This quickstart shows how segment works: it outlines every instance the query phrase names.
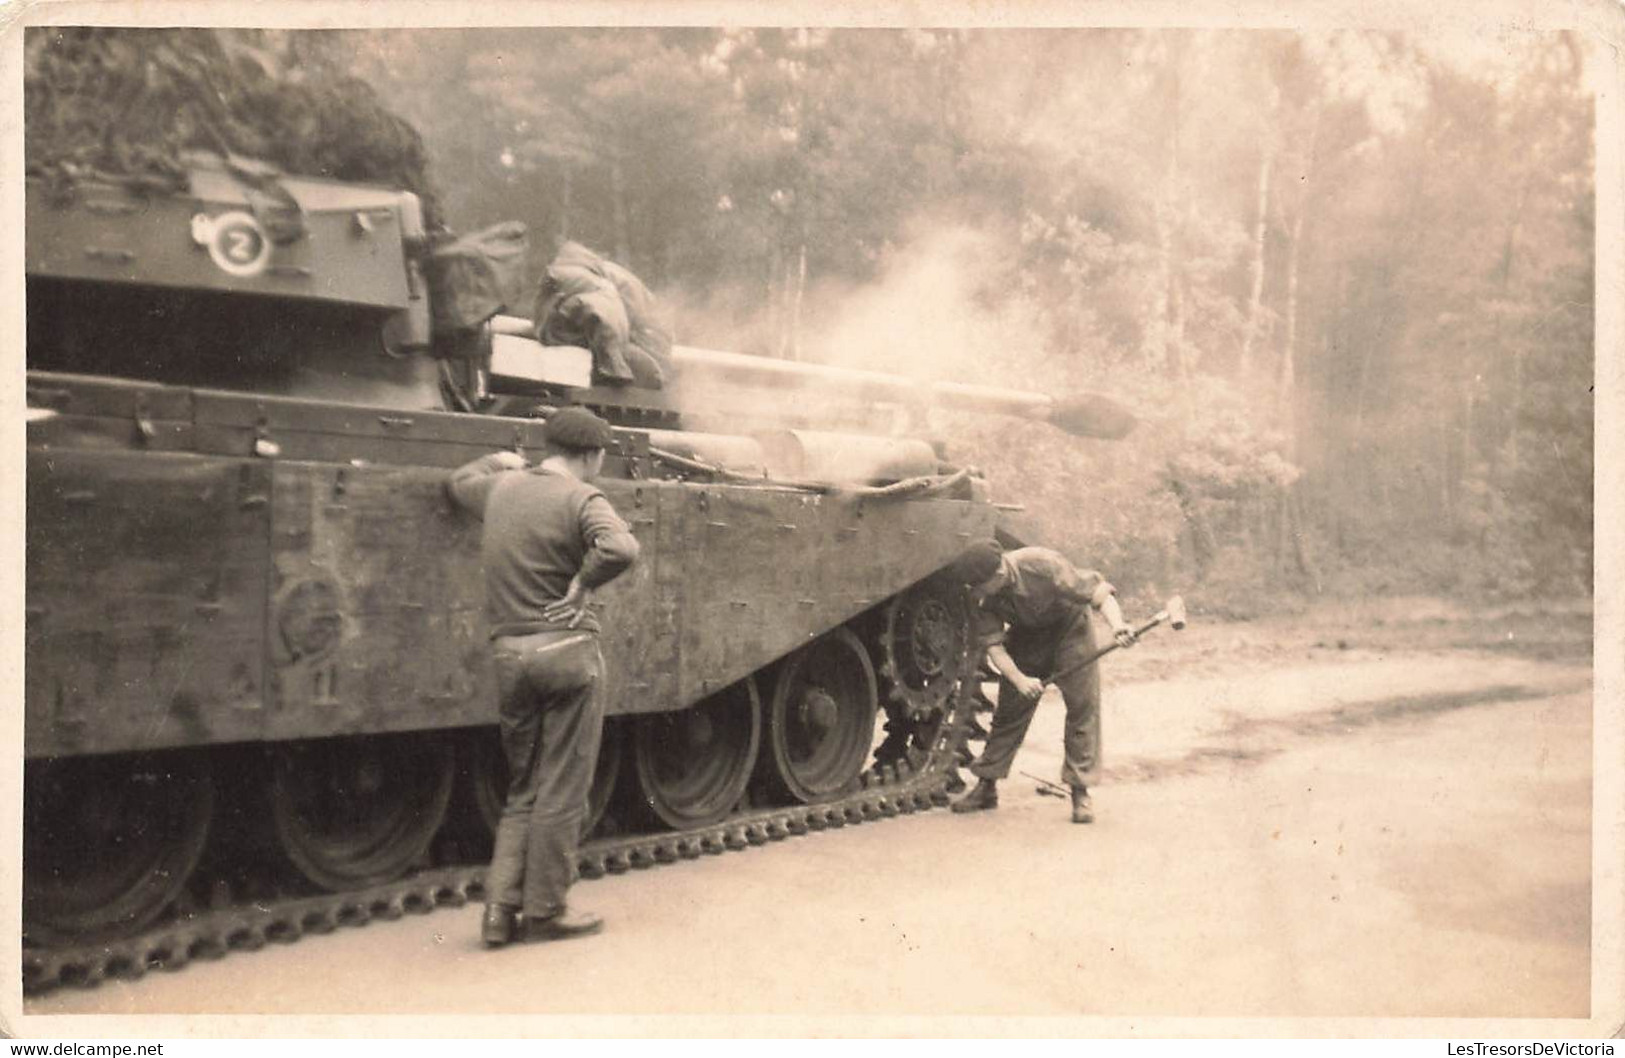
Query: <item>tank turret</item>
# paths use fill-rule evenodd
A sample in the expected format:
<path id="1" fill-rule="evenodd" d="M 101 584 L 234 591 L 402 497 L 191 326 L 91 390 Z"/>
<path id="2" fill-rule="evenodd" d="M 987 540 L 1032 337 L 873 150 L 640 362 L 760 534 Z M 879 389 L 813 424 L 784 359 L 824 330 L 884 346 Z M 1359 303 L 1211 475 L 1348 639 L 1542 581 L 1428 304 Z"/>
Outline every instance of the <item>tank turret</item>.
<path id="1" fill-rule="evenodd" d="M 407 410 L 437 407 L 526 415 L 556 403 L 586 403 L 619 424 L 721 434 L 772 429 L 903 434 L 917 428 L 930 408 L 983 412 L 1046 422 L 1078 437 L 1116 439 L 1133 429 L 1134 417 L 1111 399 L 1093 393 L 1061 398 L 1036 392 L 759 357 L 681 345 L 670 349 L 672 376 L 664 390 L 595 385 L 591 353 L 581 348 L 540 345 L 533 321 L 503 314 L 467 329 L 432 318 L 427 265 L 432 252 L 415 194 L 272 173 L 203 152 L 190 153 L 184 190 L 167 194 L 111 177 L 91 177 L 64 190 L 36 177 L 26 184 L 31 368 L 172 382 L 325 400 L 355 400 Z M 752 467 L 753 448 L 722 462 Z"/>

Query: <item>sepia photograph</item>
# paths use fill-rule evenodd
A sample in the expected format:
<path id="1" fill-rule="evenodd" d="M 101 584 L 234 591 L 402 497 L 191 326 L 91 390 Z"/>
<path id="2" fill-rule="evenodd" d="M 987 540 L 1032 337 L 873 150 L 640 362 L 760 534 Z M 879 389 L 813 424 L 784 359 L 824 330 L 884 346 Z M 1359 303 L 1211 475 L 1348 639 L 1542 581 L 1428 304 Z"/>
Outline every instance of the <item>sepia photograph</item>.
<path id="1" fill-rule="evenodd" d="M 8 657 L 3 1034 L 23 1037 L 451 1034 L 968 1037 L 1017 1035 L 1618 1038 L 1625 1021 L 1620 833 L 1625 814 L 1617 467 L 1621 269 L 1619 4 L 1384 10 L 1067 5 L 33 4 L 8 27 L 7 282 L 16 556 Z"/>

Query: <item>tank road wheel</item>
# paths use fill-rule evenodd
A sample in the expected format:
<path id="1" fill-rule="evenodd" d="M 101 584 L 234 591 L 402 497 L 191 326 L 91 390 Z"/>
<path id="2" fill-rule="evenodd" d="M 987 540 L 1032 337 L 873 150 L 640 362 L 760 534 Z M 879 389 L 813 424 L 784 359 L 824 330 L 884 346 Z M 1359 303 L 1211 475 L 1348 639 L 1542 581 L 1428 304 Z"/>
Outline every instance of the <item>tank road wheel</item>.
<path id="1" fill-rule="evenodd" d="M 765 777 L 770 786 L 800 802 L 811 803 L 839 794 L 858 778 L 866 762 L 873 739 L 878 702 L 876 676 L 867 651 L 855 634 L 839 627 L 789 656 L 780 668 L 767 718 L 768 753 L 764 754 Z"/>
<path id="2" fill-rule="evenodd" d="M 401 876 L 422 859 L 443 819 L 452 790 L 455 771 L 453 739 L 439 734 L 400 734 L 351 739 L 326 739 L 280 745 L 273 748 L 269 789 L 272 820 L 281 849 L 300 874 L 320 888 L 336 891 L 381 884 Z"/>
<path id="3" fill-rule="evenodd" d="M 484 728 L 473 732 L 470 740 L 472 797 L 487 836 L 493 838 L 506 801 L 509 773 L 497 728 Z M 590 834 L 605 817 L 621 773 L 625 741 L 621 720 L 609 717 L 605 721 L 598 757 L 588 798 L 588 812 L 583 833 Z"/>
<path id="4" fill-rule="evenodd" d="M 657 819 L 676 830 L 712 825 L 729 814 L 738 805 L 754 767 L 761 736 L 760 699 L 754 680 L 748 677 L 684 710 L 644 715 L 633 721 L 633 760 L 643 804 Z"/>
<path id="5" fill-rule="evenodd" d="M 45 945 L 98 942 L 137 932 L 154 922 L 181 893 L 205 846 L 214 809 L 215 790 L 205 759 L 197 754 L 165 754 L 135 757 L 96 757 L 28 761 L 25 767 L 23 857 L 23 931 L 29 942 Z"/>

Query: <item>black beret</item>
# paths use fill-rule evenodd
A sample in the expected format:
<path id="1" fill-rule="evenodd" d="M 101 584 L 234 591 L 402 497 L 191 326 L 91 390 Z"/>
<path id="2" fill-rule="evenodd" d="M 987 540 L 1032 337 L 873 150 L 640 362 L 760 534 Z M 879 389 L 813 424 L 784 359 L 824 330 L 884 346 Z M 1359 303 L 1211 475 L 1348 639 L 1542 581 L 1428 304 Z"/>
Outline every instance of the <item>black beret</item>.
<path id="1" fill-rule="evenodd" d="M 550 444 L 567 449 L 583 450 L 609 448 L 614 435 L 609 424 L 588 409 L 579 407 L 567 407 L 551 414 L 546 420 L 542 431 L 544 439 Z"/>
<path id="2" fill-rule="evenodd" d="M 985 539 L 974 543 L 956 559 L 951 568 L 956 579 L 967 585 L 977 585 L 989 579 L 1000 568 L 1002 549 L 996 540 Z"/>

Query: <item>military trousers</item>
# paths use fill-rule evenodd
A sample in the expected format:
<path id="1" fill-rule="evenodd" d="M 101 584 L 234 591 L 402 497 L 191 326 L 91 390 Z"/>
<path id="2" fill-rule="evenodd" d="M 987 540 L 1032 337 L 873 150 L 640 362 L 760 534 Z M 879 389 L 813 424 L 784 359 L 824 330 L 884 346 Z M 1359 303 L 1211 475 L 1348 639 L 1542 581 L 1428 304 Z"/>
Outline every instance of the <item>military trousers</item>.
<path id="1" fill-rule="evenodd" d="M 1098 663 L 1062 675 L 1056 682 L 1066 708 L 1060 783 L 1073 787 L 1091 786 L 1098 774 L 1101 751 L 1100 684 Z M 1011 627 L 1004 644 L 1013 661 L 1027 675 L 1044 680 L 1076 664 L 1096 649 L 1096 634 L 1088 606 L 1080 605 L 1061 621 L 1042 628 Z M 1001 677 L 996 707 L 983 752 L 968 770 L 979 778 L 994 780 L 1007 778 L 1039 704 L 1022 696 L 1011 682 Z"/>
<path id="2" fill-rule="evenodd" d="M 564 910 L 567 893 L 577 876 L 578 849 L 587 816 L 587 804 L 602 735 L 604 710 L 601 692 L 603 664 L 595 634 L 572 629 L 493 639 L 493 665 L 497 684 L 501 741 L 509 772 L 509 790 L 498 826 L 486 885 L 489 902 L 522 911 L 528 917 L 544 918 Z"/>

